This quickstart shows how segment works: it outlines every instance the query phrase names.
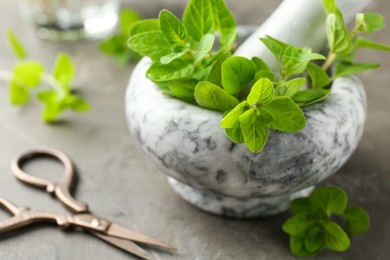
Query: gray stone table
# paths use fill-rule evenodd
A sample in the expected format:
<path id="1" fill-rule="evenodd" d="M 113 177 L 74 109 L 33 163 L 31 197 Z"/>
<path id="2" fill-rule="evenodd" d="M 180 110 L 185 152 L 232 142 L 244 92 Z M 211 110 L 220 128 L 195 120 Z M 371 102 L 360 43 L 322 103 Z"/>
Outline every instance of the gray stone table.
<path id="1" fill-rule="evenodd" d="M 176 245 L 179 251 L 174 255 L 148 250 L 157 259 L 293 259 L 288 248 L 288 238 L 279 228 L 289 215 L 284 214 L 271 218 L 240 221 L 216 217 L 197 210 L 180 199 L 170 188 L 163 174 L 145 157 L 128 132 L 124 112 L 124 93 L 132 67 L 119 68 L 113 59 L 102 56 L 97 50 L 97 42 L 85 42 L 73 44 L 47 42 L 38 40 L 30 26 L 22 19 L 13 1 L 0 1 L 0 35 L 4 36 L 8 28 L 13 29 L 27 45 L 30 56 L 43 61 L 50 68 L 57 52 L 66 51 L 74 58 L 78 69 L 76 83 L 79 89 L 92 105 L 92 111 L 82 115 L 66 113 L 62 121 L 52 125 L 46 125 L 39 122 L 40 104 L 34 102 L 21 109 L 14 108 L 8 102 L 7 86 L 0 82 L 0 194 L 19 205 L 28 205 L 36 208 L 66 211 L 45 193 L 21 184 L 10 174 L 9 165 L 13 156 L 22 151 L 39 146 L 47 146 L 63 150 L 76 161 L 79 171 L 79 180 L 75 194 L 78 199 L 89 203 L 93 212 Z M 341 186 L 348 192 L 352 203 L 358 203 L 370 212 L 372 219 L 372 227 L 366 235 L 352 239 L 352 248 L 343 254 L 327 252 L 321 254 L 318 259 L 390 259 L 390 152 L 390 91 L 389 87 L 390 55 L 376 52 L 364 52 L 361 56 L 370 61 L 383 63 L 383 68 L 380 72 L 366 73 L 361 77 L 367 86 L 369 109 L 367 125 L 361 144 L 347 164 L 334 176 L 323 184 Z M 63 232 L 51 225 L 39 225 L 25 230 L 0 237 L 0 259 L 133 259 L 129 255 L 85 233 L 77 231 Z M 229 4 L 233 10 L 240 24 L 260 24 L 280 1 L 252 0 L 228 0 Z M 177 13 L 181 12 L 186 2 L 182 0 L 161 0 L 138 1 L 134 0 L 126 3 L 136 7 L 147 17 L 155 17 L 160 9 L 168 8 Z M 55 178 L 62 170 L 53 162 L 43 160 L 29 166 L 29 170 L 39 175 Z M 14 59 L 1 39 L 0 44 L 0 68 L 11 68 Z M 379 11 L 390 19 L 390 2 L 376 0 L 368 9 Z M 383 34 L 374 36 L 378 40 L 390 42 L 390 27 Z M 0 210 L 0 221 L 9 216 Z"/>

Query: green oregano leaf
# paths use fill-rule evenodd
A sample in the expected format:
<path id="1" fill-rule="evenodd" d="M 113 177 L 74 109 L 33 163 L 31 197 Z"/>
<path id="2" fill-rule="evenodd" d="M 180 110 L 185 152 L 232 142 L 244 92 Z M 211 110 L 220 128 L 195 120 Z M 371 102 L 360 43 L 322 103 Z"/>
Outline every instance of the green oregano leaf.
<path id="1" fill-rule="evenodd" d="M 305 70 L 309 62 L 313 60 L 324 60 L 326 59 L 322 54 L 312 53 L 311 49 L 307 48 L 300 48 L 277 40 L 269 36 L 266 38 L 261 38 L 261 40 L 271 52 L 275 55 L 279 62 L 279 67 L 281 71 L 281 75 L 283 79 L 286 79 L 293 75 L 303 73 Z M 257 60 L 259 66 L 263 66 L 260 61 Z M 280 60 L 282 63 L 281 65 Z"/>
<path id="2" fill-rule="evenodd" d="M 212 110 L 223 112 L 230 109 L 234 108 L 238 104 L 238 100 L 233 96 L 229 95 L 226 91 L 219 87 L 209 82 L 201 82 L 196 86 L 195 93 L 195 99 L 199 106 Z"/>
<path id="3" fill-rule="evenodd" d="M 174 44 L 184 45 L 186 44 L 187 34 L 187 30 L 186 28 L 180 20 L 173 14 L 169 11 L 167 10 L 163 10 L 162 12 L 161 10 L 159 17 L 161 32 L 164 37 L 170 42 Z"/>
<path id="4" fill-rule="evenodd" d="M 250 108 L 239 116 L 239 121 L 241 124 L 241 125 L 245 124 L 249 124 L 253 123 L 253 117 L 256 117 L 257 110 L 256 109 L 252 107 L 253 108 Z"/>
<path id="5" fill-rule="evenodd" d="M 313 211 L 314 206 L 311 201 L 308 197 L 301 197 L 303 198 L 298 198 L 293 200 L 290 204 L 291 211 L 296 214 L 307 213 Z"/>
<path id="6" fill-rule="evenodd" d="M 282 131 L 287 132 L 297 132 L 305 128 L 306 123 L 306 119 L 302 111 L 299 106 L 295 104 L 291 98 L 284 96 L 280 97 L 275 97 L 272 102 L 268 105 L 264 107 L 274 118 L 274 120 L 270 126 L 271 128 Z"/>
<path id="7" fill-rule="evenodd" d="M 19 85 L 23 85 L 24 87 L 31 88 L 35 88 L 39 86 L 41 81 L 41 78 L 43 74 L 45 69 L 41 63 L 33 61 L 26 61 L 18 63 L 16 66 L 15 64 L 13 71 L 14 75 L 13 81 L 14 81 Z"/>
<path id="8" fill-rule="evenodd" d="M 11 80 L 10 82 L 9 89 L 9 97 L 11 104 L 15 105 L 16 106 L 22 106 L 26 104 L 30 99 L 30 94 L 28 90 L 22 85 L 18 84 L 19 83 L 15 80 Z"/>
<path id="9" fill-rule="evenodd" d="M 198 50 L 195 55 L 195 63 L 199 62 L 202 59 L 211 51 L 214 43 L 215 37 L 214 35 L 210 34 L 205 34 L 201 39 L 199 43 L 199 47 Z"/>
<path id="10" fill-rule="evenodd" d="M 212 4 L 211 4 L 213 11 L 213 21 L 215 30 L 220 32 L 220 44 L 222 49 L 231 46 L 235 40 L 237 36 L 237 28 L 235 20 L 233 14 L 231 13 L 224 0 L 211 0 Z"/>
<path id="11" fill-rule="evenodd" d="M 224 61 L 230 57 L 231 57 L 231 53 L 229 52 L 222 52 L 219 56 L 217 60 L 211 69 L 207 80 L 212 83 L 219 86 L 222 86 L 222 65 Z"/>
<path id="12" fill-rule="evenodd" d="M 330 89 L 309 89 L 307 90 L 301 91 L 295 94 L 292 98 L 296 104 L 297 103 L 300 107 L 302 107 L 316 103 L 321 101 L 328 97 L 331 92 Z"/>
<path id="13" fill-rule="evenodd" d="M 322 0 L 323 4 L 323 5 L 325 9 L 328 14 L 333 14 L 337 15 L 343 22 L 343 16 L 339 9 L 338 8 L 336 3 L 335 0 Z"/>
<path id="14" fill-rule="evenodd" d="M 248 83 L 251 82 L 254 77 L 255 73 L 255 66 L 252 61 L 246 58 L 237 56 L 233 56 L 225 60 L 222 65 L 222 84 L 225 90 L 230 94 L 235 95 L 239 94 L 242 90 L 243 86 Z"/>
<path id="15" fill-rule="evenodd" d="M 261 59 L 257 57 L 253 57 L 252 60 L 252 61 L 255 65 L 256 69 L 257 72 L 261 71 L 265 71 L 272 72 L 272 71 L 266 63 Z"/>
<path id="16" fill-rule="evenodd" d="M 7 34 L 7 39 L 12 51 L 18 59 L 24 59 L 27 57 L 27 53 L 25 49 L 22 44 L 16 36 L 12 31 L 8 31 Z"/>
<path id="17" fill-rule="evenodd" d="M 159 62 L 154 62 L 148 70 L 146 74 L 149 79 L 156 82 L 167 81 L 189 77 L 192 75 L 195 69 L 193 64 L 191 62 L 178 59 L 173 61 L 168 64 L 163 64 Z"/>
<path id="18" fill-rule="evenodd" d="M 349 233 L 353 235 L 359 235 L 367 231 L 370 225 L 370 219 L 368 213 L 363 209 L 359 207 L 354 206 L 349 208 L 344 212 L 344 216 L 346 220 L 346 226 Z"/>
<path id="19" fill-rule="evenodd" d="M 278 96 L 284 96 L 293 97 L 302 87 L 306 85 L 306 78 L 296 78 L 289 81 L 283 82 L 275 89 L 275 95 Z"/>
<path id="20" fill-rule="evenodd" d="M 350 75 L 364 72 L 370 70 L 377 69 L 381 66 L 378 64 L 356 63 L 344 62 L 340 62 L 336 64 L 336 71 L 334 77 L 334 78 L 343 77 Z"/>
<path id="21" fill-rule="evenodd" d="M 174 60 L 181 58 L 184 55 L 189 51 L 189 46 L 187 46 L 180 49 L 179 48 L 177 52 L 173 52 L 164 56 L 160 58 L 160 62 L 163 64 L 168 64 Z"/>
<path id="22" fill-rule="evenodd" d="M 250 92 L 248 96 L 247 101 L 249 105 L 254 105 L 258 103 L 265 105 L 271 103 L 275 96 L 274 91 L 273 83 L 268 79 L 264 78 L 262 78 L 255 83 Z"/>
<path id="23" fill-rule="evenodd" d="M 374 13 L 358 13 L 356 17 L 356 30 L 364 33 L 369 34 L 373 33 L 382 29 L 385 27 L 384 17 L 382 15 Z"/>
<path id="24" fill-rule="evenodd" d="M 344 231 L 337 223 L 333 222 L 329 222 L 324 225 L 325 233 L 325 238 L 326 244 L 329 249 L 342 252 L 343 251 L 347 250 L 350 246 L 350 241 L 347 235 Z"/>
<path id="25" fill-rule="evenodd" d="M 274 121 L 274 117 L 266 110 L 261 108 L 257 108 L 257 112 L 258 120 L 263 124 L 270 124 Z"/>
<path id="26" fill-rule="evenodd" d="M 61 114 L 66 110 L 66 107 L 62 99 L 59 97 L 57 92 L 53 90 L 49 90 L 47 91 L 42 91 L 37 94 L 39 100 L 43 103 L 44 103 L 44 108 L 41 115 L 42 120 L 46 122 L 51 122 L 57 118 Z"/>
<path id="27" fill-rule="evenodd" d="M 302 73 L 306 68 L 308 61 L 300 61 L 299 56 L 300 56 L 299 51 L 300 50 L 292 46 L 288 46 L 285 50 L 282 55 L 282 58 L 283 68 L 281 72 L 282 77 L 287 78 L 291 76 L 291 75 L 298 74 Z"/>
<path id="28" fill-rule="evenodd" d="M 214 29 L 214 19 L 212 5 L 212 1 L 208 0 L 190 0 L 184 12 L 183 18 L 183 22 L 190 36 L 196 41 L 200 41 L 203 36 L 207 34 L 213 33 Z"/>
<path id="29" fill-rule="evenodd" d="M 386 51 L 390 51 L 390 46 L 386 44 L 376 42 L 362 37 L 358 37 L 355 43 L 356 48 L 364 48 L 377 50 Z"/>
<path id="30" fill-rule="evenodd" d="M 244 111 L 246 107 L 249 104 L 245 101 L 242 102 L 237 105 L 237 106 L 226 115 L 223 118 L 220 124 L 221 127 L 224 128 L 234 128 L 239 122 L 239 118 Z"/>
<path id="31" fill-rule="evenodd" d="M 260 42 L 261 40 L 265 46 L 275 55 L 275 57 L 279 59 L 285 51 L 289 46 L 289 45 L 278 40 L 272 37 L 267 35 L 265 38 L 260 38 Z"/>
<path id="32" fill-rule="evenodd" d="M 160 32 L 156 31 L 153 32 L 140 33 L 130 37 L 128 43 L 129 47 L 136 52 L 144 56 L 148 56 L 153 60 L 158 60 L 162 57 L 171 53 L 172 51 L 172 47 L 171 43 L 167 40 L 165 38 Z"/>
<path id="33" fill-rule="evenodd" d="M 311 84 L 313 88 L 322 88 L 330 84 L 330 78 L 325 70 L 323 69 L 319 66 L 313 63 L 309 63 L 307 67 L 307 70 L 309 74 L 311 80 Z"/>
<path id="34" fill-rule="evenodd" d="M 170 89 L 175 95 L 177 97 L 191 101 L 191 103 L 196 101 L 195 100 L 194 94 L 196 86 L 198 82 L 196 80 L 192 79 L 177 79 L 179 80 L 174 80 L 170 82 Z"/>
<path id="35" fill-rule="evenodd" d="M 76 95 L 71 95 L 70 98 L 69 105 L 71 110 L 78 112 L 83 112 L 88 111 L 90 110 L 90 106 L 88 102 L 80 96 Z"/>
<path id="36" fill-rule="evenodd" d="M 245 121 L 245 123 L 241 123 L 241 127 L 243 136 L 246 144 L 248 148 L 251 152 L 258 152 L 263 149 L 266 143 L 268 137 L 269 129 L 269 125 L 261 123 L 262 122 L 258 119 L 256 111 L 252 111 L 254 112 L 245 116 L 251 117 L 250 118 L 250 122 L 246 122 L 249 120 L 247 119 L 240 119 L 241 122 Z M 247 110 L 250 111 L 252 110 Z"/>
<path id="37" fill-rule="evenodd" d="M 159 21 L 158 19 L 146 19 L 134 22 L 133 22 L 129 29 L 129 36 L 132 37 L 138 34 L 145 33 L 156 32 L 160 32 L 160 28 Z"/>
<path id="38" fill-rule="evenodd" d="M 238 124 L 233 128 L 229 128 L 225 129 L 225 132 L 229 139 L 235 143 L 240 144 L 244 143 L 244 138 L 242 134 L 241 126 L 242 125 Z"/>
<path id="39" fill-rule="evenodd" d="M 55 79 L 59 82 L 63 90 L 68 91 L 69 91 L 70 87 L 71 84 L 74 78 L 75 72 L 75 70 L 73 62 L 70 57 L 66 54 L 62 53 L 57 56 L 57 57 L 53 70 L 53 75 Z"/>
<path id="40" fill-rule="evenodd" d="M 323 232 L 319 226 L 312 226 L 307 233 L 305 240 L 305 248 L 310 252 L 312 252 L 316 254 L 323 249 L 326 245 L 325 237 L 325 233 Z"/>
<path id="41" fill-rule="evenodd" d="M 276 81 L 276 77 L 275 76 L 272 72 L 264 70 L 256 72 L 255 76 L 253 82 L 254 80 L 254 83 L 263 78 L 265 78 L 271 81 L 271 82 L 275 82 Z"/>
<path id="42" fill-rule="evenodd" d="M 300 237 L 292 236 L 290 238 L 290 247 L 293 254 L 298 257 L 306 257 L 313 256 L 317 254 L 317 252 L 311 252 L 306 249 L 305 243 L 305 239 Z"/>
<path id="43" fill-rule="evenodd" d="M 345 192 L 341 189 L 336 187 L 321 187 L 317 189 L 311 194 L 310 198 L 312 203 L 317 206 L 324 210 L 326 212 L 332 213 L 341 214 L 343 213 L 347 206 L 347 196 Z"/>
<path id="44" fill-rule="evenodd" d="M 284 232 L 288 234 L 296 237 L 300 237 L 304 238 L 307 232 L 313 225 L 313 221 L 310 219 L 308 214 L 298 214 L 290 218 L 283 224 L 282 228 Z"/>
<path id="45" fill-rule="evenodd" d="M 327 32 L 329 44 L 330 44 L 331 52 L 337 54 L 345 54 L 351 52 L 353 49 L 351 38 L 343 22 L 337 15 L 333 14 L 329 14 L 327 20 Z"/>

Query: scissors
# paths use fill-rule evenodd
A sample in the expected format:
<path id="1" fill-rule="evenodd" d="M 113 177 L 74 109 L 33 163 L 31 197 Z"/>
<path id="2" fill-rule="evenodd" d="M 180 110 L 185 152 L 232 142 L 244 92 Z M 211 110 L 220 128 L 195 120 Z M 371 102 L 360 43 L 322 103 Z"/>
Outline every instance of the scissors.
<path id="1" fill-rule="evenodd" d="M 117 247 L 143 259 L 152 259 L 150 255 L 137 244 L 144 245 L 170 251 L 174 251 L 175 247 L 158 240 L 94 215 L 88 210 L 88 205 L 73 198 L 70 191 L 76 173 L 75 167 L 71 159 L 67 155 L 57 150 L 45 148 L 28 151 L 14 158 L 11 165 L 11 169 L 16 178 L 25 183 L 44 189 L 53 196 L 75 214 L 73 215 L 37 210 L 24 207 L 19 207 L 0 197 L 0 206 L 14 215 L 0 224 L 0 234 L 21 228 L 35 223 L 48 222 L 57 224 L 60 228 L 65 229 L 69 227 L 78 227 L 83 229 L 95 236 Z M 64 175 L 58 183 L 54 183 L 48 180 L 31 175 L 22 170 L 22 167 L 25 163 L 39 157 L 48 157 L 59 161 L 64 167 Z"/>

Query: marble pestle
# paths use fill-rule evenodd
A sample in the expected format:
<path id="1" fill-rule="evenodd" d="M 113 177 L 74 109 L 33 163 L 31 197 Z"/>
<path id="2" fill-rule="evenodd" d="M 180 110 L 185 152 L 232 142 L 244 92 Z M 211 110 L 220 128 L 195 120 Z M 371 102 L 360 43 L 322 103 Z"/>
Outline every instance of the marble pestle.
<path id="1" fill-rule="evenodd" d="M 272 54 L 259 40 L 259 38 L 269 35 L 277 39 L 299 47 L 306 47 L 311 48 L 316 52 L 323 50 L 327 41 L 325 20 L 326 22 L 326 14 L 322 5 L 322 0 L 284 0 L 268 19 L 242 44 L 238 48 L 234 55 L 250 58 L 257 56 L 263 58 L 271 67 L 276 68 L 276 60 Z M 372 0 L 338 0 L 336 1 L 344 16 L 345 21 L 348 22 L 352 20 L 356 14 L 366 7 Z"/>

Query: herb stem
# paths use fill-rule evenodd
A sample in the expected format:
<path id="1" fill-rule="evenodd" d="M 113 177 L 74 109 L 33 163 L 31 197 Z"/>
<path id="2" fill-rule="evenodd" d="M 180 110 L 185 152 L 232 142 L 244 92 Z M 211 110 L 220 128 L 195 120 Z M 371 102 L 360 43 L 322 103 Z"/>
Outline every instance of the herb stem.
<path id="1" fill-rule="evenodd" d="M 62 88 L 58 82 L 52 75 L 47 73 L 43 73 L 42 76 L 42 80 L 46 82 L 49 85 L 58 93 L 59 93 L 62 98 L 66 96 L 66 94 L 64 90 Z"/>
<path id="2" fill-rule="evenodd" d="M 47 73 L 43 73 L 41 79 L 54 89 L 57 93 L 58 92 L 61 97 L 65 97 L 66 95 L 65 91 L 63 90 L 57 80 L 51 75 Z M 0 70 L 0 80 L 11 81 L 14 77 L 14 72 L 12 71 L 4 70 Z"/>
<path id="3" fill-rule="evenodd" d="M 357 27 L 355 27 L 351 32 L 350 34 L 352 39 L 354 37 L 359 33 L 359 28 Z"/>
<path id="4" fill-rule="evenodd" d="M 322 66 L 322 67 L 326 72 L 330 67 L 335 61 L 337 57 L 338 56 L 334 53 L 330 52 L 325 62 Z"/>

